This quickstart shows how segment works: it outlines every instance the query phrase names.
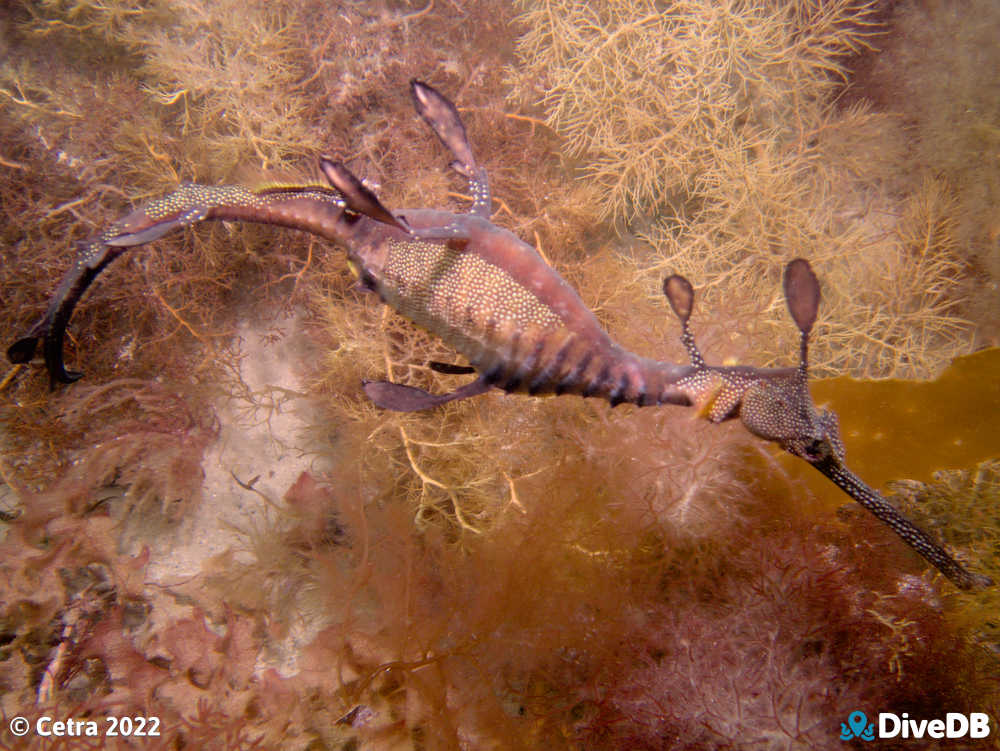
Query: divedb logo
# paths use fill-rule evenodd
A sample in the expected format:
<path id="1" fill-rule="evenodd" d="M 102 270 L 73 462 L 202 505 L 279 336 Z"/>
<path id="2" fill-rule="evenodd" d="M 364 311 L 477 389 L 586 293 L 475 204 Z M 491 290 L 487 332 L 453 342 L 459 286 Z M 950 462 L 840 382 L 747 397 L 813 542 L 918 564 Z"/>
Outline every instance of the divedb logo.
<path id="1" fill-rule="evenodd" d="M 906 711 L 899 715 L 887 712 L 878 713 L 877 734 L 874 723 L 869 723 L 866 713 L 856 710 L 849 715 L 846 723 L 841 723 L 840 739 L 845 741 L 856 739 L 867 741 L 877 738 L 882 739 L 962 738 L 979 739 L 988 737 L 991 731 L 989 714 L 975 712 L 967 714 L 950 712 L 946 714 L 944 719 L 911 719 Z"/>

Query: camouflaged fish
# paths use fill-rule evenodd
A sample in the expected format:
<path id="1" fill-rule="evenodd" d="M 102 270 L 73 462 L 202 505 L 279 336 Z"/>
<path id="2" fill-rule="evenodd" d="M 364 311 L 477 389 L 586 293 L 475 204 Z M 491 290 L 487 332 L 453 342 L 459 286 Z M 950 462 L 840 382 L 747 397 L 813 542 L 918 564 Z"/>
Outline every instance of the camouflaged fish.
<path id="1" fill-rule="evenodd" d="M 676 274 L 664 281 L 664 293 L 679 320 L 690 363 L 683 365 L 649 359 L 627 351 L 613 341 L 575 291 L 529 245 L 491 222 L 491 197 L 487 175 L 474 159 L 459 112 L 449 100 L 425 83 L 410 82 L 415 108 L 454 157 L 451 167 L 467 179 L 474 202 L 467 214 L 419 208 L 392 212 L 342 163 L 324 156 L 319 162 L 328 184 L 254 188 L 184 184 L 175 193 L 135 211 L 80 246 L 74 266 L 66 273 L 42 319 L 7 350 L 11 362 L 29 362 L 40 340 L 52 384 L 73 382 L 82 374 L 65 370 L 62 350 L 65 330 L 75 304 L 97 275 L 128 248 L 152 241 L 175 229 L 206 220 L 251 221 L 303 230 L 342 245 L 361 283 L 403 316 L 441 338 L 469 361 L 469 367 L 432 364 L 442 371 L 476 373 L 478 377 L 451 393 L 439 394 L 387 381 L 365 382 L 365 393 L 381 408 L 400 411 L 423 410 L 498 388 L 510 393 L 572 394 L 646 406 L 669 404 L 699 407 L 712 423 L 738 417 L 750 432 L 807 461 L 875 515 L 961 589 L 991 585 L 989 578 L 970 572 L 846 467 L 836 415 L 815 408 L 808 389 L 807 364 L 808 339 L 820 302 L 820 286 L 807 261 L 797 258 L 785 268 L 784 290 L 790 312 L 801 333 L 799 367 L 773 369 L 711 366 L 702 358 L 688 325 L 695 295 L 689 282 Z"/>

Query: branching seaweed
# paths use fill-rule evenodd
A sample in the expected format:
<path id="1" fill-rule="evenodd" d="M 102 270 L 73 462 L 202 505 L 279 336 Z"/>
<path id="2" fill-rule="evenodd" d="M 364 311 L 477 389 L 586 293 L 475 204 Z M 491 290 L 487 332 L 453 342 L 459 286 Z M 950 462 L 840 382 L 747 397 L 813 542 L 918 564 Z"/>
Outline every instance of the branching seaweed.
<path id="1" fill-rule="evenodd" d="M 547 123 L 565 138 L 565 151 L 580 163 L 581 177 L 602 193 L 598 209 L 622 226 L 631 223 L 653 250 L 633 255 L 651 296 L 664 273 L 680 272 L 706 288 L 705 299 L 737 320 L 759 322 L 736 331 L 728 354 L 740 356 L 751 348 L 774 365 L 794 341 L 779 323 L 783 307 L 775 292 L 782 265 L 796 255 L 807 255 L 822 268 L 828 302 L 814 354 L 814 370 L 881 377 L 931 377 L 972 346 L 973 327 L 960 316 L 967 270 L 957 248 L 955 187 L 926 180 L 900 200 L 905 150 L 900 119 L 860 103 L 842 108 L 835 103 L 850 75 L 848 57 L 869 49 L 886 33 L 872 2 L 818 3 L 791 1 L 750 9 L 741 3 L 683 2 L 665 8 L 653 3 L 525 3 L 521 18 L 529 29 L 518 43 L 522 66 L 509 72 L 518 101 L 537 100 L 545 110 Z M 931 211 L 933 227 L 910 220 L 912 213 Z"/>
<path id="2" fill-rule="evenodd" d="M 860 520 L 837 521 L 791 478 L 767 483 L 744 431 L 690 422 L 684 411 L 617 408 L 578 399 L 487 396 L 426 415 L 387 415 L 362 397 L 361 379 L 387 377 L 442 393 L 462 382 L 428 367 L 455 355 L 356 288 L 339 252 L 285 231 L 218 224 L 164 239 L 123 259 L 84 299 L 69 333 L 68 355 L 86 354 L 96 379 L 52 396 L 30 366 L 11 371 L 0 390 L 0 477 L 16 494 L 0 520 L 0 706 L 6 715 L 158 714 L 165 747 L 678 748 L 841 747 L 826 723 L 860 706 L 908 706 L 912 716 L 1000 707 L 990 594 L 942 596 Z M 647 356 L 676 360 L 683 355 L 658 286 L 665 271 L 681 271 L 699 286 L 698 335 L 707 354 L 787 363 L 796 343 L 778 294 L 777 271 L 792 254 L 814 258 L 826 286 L 814 357 L 834 370 L 922 375 L 967 344 L 954 281 L 964 275 L 951 175 L 910 185 L 894 168 L 906 151 L 899 118 L 863 106 L 837 107 L 848 55 L 876 39 L 869 2 L 523 3 L 521 61 L 515 60 L 514 7 L 500 0 L 273 4 L 152 0 L 141 7 L 123 0 L 40 0 L 0 11 L 11 62 L 0 71 L 0 319 L 8 331 L 31 325 L 73 246 L 148 196 L 161 195 L 183 180 L 251 182 L 307 173 L 316 152 L 337 153 L 393 206 L 468 206 L 436 143 L 400 92 L 415 74 L 455 93 L 478 155 L 493 179 L 498 223 L 533 243 L 580 292 L 618 342 Z M 309 436 L 277 439 L 312 466 L 296 482 L 261 490 L 276 467 L 253 455 L 251 474 L 221 472 L 253 512 L 233 548 L 205 562 L 201 576 L 155 577 L 178 552 L 156 533 L 188 524 L 203 492 L 201 466 L 229 396 L 240 423 L 263 426 L 302 395 L 309 399 Z M 987 469 L 956 482 L 970 509 L 922 490 L 906 512 L 943 519 L 983 570 L 996 554 Z M 244 368 L 257 350 L 238 339 L 249 327 L 274 337 L 274 311 L 293 312 L 309 335 L 295 392 L 260 387 Z"/>
<path id="3" fill-rule="evenodd" d="M 534 89 L 542 90 L 547 123 L 566 137 L 569 154 L 585 159 L 584 174 L 604 189 L 603 214 L 621 220 L 696 192 L 696 183 L 707 164 L 734 154 L 734 148 L 797 117 L 802 109 L 822 100 L 844 76 L 843 58 L 868 45 L 874 34 L 874 3 L 845 0 L 822 5 L 798 1 L 754 10 L 739 2 L 700 2 L 696 0 L 663 6 L 652 2 L 563 2 L 525 3 L 521 20 L 527 30 L 517 46 L 524 66 L 511 74 L 524 98 Z"/>

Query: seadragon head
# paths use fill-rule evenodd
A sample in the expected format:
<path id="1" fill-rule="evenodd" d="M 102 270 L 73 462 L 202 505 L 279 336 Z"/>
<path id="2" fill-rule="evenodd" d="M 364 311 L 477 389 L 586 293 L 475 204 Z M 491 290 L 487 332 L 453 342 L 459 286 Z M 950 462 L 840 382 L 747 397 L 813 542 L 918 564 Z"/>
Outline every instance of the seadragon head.
<path id="1" fill-rule="evenodd" d="M 719 421 L 738 416 L 748 431 L 758 437 L 778 444 L 785 450 L 809 463 L 889 527 L 909 545 L 961 589 L 979 589 L 994 584 L 989 577 L 969 571 L 927 534 L 903 516 L 881 495 L 846 466 L 846 453 L 835 412 L 815 407 L 808 388 L 808 343 L 821 298 L 819 283 L 808 262 L 797 258 L 787 265 L 784 276 L 784 291 L 789 311 L 800 332 L 800 354 L 797 368 L 772 369 L 715 367 L 707 365 L 695 344 L 688 323 L 693 306 L 693 288 L 682 276 L 673 276 L 664 281 L 664 292 L 682 325 L 682 339 L 696 373 L 688 378 L 693 391 L 710 391 L 712 402 L 709 419 Z"/>
<path id="2" fill-rule="evenodd" d="M 840 436 L 838 418 L 833 412 L 815 407 L 808 389 L 808 340 L 817 316 L 821 295 L 818 281 L 808 262 L 803 259 L 795 259 L 786 266 L 784 277 L 784 291 L 789 310 L 800 332 L 800 359 L 796 371 L 772 374 L 754 379 L 743 394 L 739 414 L 744 426 L 756 436 L 777 443 L 788 452 L 813 464 L 829 461 L 844 462 L 845 449 Z"/>

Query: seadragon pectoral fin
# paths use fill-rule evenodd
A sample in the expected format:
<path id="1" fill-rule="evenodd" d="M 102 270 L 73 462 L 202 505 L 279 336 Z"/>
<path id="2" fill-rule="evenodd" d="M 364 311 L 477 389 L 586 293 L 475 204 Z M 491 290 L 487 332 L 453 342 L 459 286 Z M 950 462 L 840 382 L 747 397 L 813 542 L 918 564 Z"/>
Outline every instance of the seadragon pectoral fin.
<path id="1" fill-rule="evenodd" d="M 449 393 L 437 395 L 418 388 L 386 381 L 363 381 L 363 388 L 367 396 L 380 408 L 400 412 L 411 412 L 429 409 L 454 401 L 480 395 L 493 387 L 481 377 L 477 379 Z"/>
<path id="2" fill-rule="evenodd" d="M 470 374 L 475 372 L 475 368 L 469 366 L 446 363 L 435 361 L 431 361 L 427 363 L 430 369 L 443 374 Z"/>

